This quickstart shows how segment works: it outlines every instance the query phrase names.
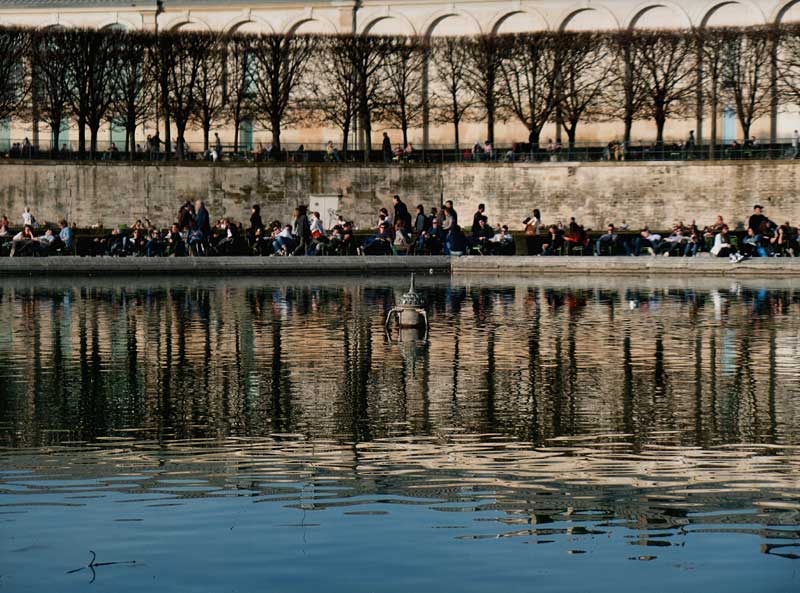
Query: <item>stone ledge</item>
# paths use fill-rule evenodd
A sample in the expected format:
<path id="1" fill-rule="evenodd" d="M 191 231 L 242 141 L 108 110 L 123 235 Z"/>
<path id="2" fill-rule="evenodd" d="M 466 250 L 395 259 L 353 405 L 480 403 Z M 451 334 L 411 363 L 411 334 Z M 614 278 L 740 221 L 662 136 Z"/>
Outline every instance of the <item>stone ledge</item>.
<path id="1" fill-rule="evenodd" d="M 470 256 L 455 258 L 440 256 L 406 257 L 295 257 L 287 258 L 265 257 L 156 258 L 66 257 L 34 258 L 0 258 L 0 276 L 52 276 L 61 275 L 95 277 L 121 275 L 211 276 L 260 275 L 292 276 L 297 275 L 386 275 L 411 273 L 469 275 L 503 275 L 520 277 L 534 275 L 628 275 L 717 276 L 785 278 L 800 277 L 800 258 L 769 258 L 748 260 L 735 265 L 724 258 L 604 257 L 490 257 Z"/>

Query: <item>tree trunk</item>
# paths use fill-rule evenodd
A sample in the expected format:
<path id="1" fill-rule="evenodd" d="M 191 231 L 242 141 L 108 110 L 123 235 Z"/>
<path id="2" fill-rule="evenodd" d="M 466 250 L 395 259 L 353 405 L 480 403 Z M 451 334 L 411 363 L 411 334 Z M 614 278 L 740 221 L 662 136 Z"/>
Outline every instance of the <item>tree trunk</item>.
<path id="1" fill-rule="evenodd" d="M 91 140 L 90 141 L 90 150 L 93 158 L 97 150 L 97 146 L 99 129 L 99 125 L 92 124 L 90 127 Z"/>
<path id="2" fill-rule="evenodd" d="M 716 89 L 712 91 L 710 102 L 710 127 L 711 125 L 710 134 L 709 157 L 712 161 L 715 158 L 716 152 L 717 137 L 718 133 L 717 128 L 718 106 L 718 99 Z"/>
<path id="3" fill-rule="evenodd" d="M 274 120 L 271 122 L 272 132 L 272 143 L 275 151 L 281 151 L 281 139 L 280 141 L 281 133 L 281 125 L 280 120 Z"/>
<path id="4" fill-rule="evenodd" d="M 494 147 L 494 139 L 495 117 L 495 109 L 493 108 L 487 110 L 487 139 L 490 144 Z"/>
<path id="5" fill-rule="evenodd" d="M 457 153 L 460 148 L 460 140 L 459 123 L 460 123 L 458 118 L 454 118 L 453 124 L 454 126 L 454 131 L 455 149 Z"/>
<path id="6" fill-rule="evenodd" d="M 235 125 L 234 134 L 234 145 L 233 149 L 234 153 L 238 152 L 239 137 L 241 122 L 238 116 L 234 120 L 234 127 Z"/>
<path id="7" fill-rule="evenodd" d="M 626 114 L 624 118 L 624 141 L 626 145 L 630 144 L 631 135 L 633 120 L 632 116 Z"/>
<path id="8" fill-rule="evenodd" d="M 664 129 L 666 121 L 666 117 L 661 107 L 656 107 L 655 115 L 654 117 L 657 128 L 657 132 L 656 143 L 657 146 L 663 146 L 664 140 Z"/>
<path id="9" fill-rule="evenodd" d="M 348 139 L 350 131 L 350 126 L 347 122 L 342 129 L 343 134 L 342 145 L 342 153 L 343 158 L 346 154 L 348 149 Z"/>
<path id="10" fill-rule="evenodd" d="M 570 151 L 575 150 L 576 139 L 576 135 L 578 120 L 574 120 L 570 122 L 570 126 L 564 126 L 568 136 L 568 140 Z"/>
<path id="11" fill-rule="evenodd" d="M 207 121 L 203 123 L 203 134 L 204 148 L 204 152 L 208 152 L 209 148 L 210 124 L 211 123 Z"/>
<path id="12" fill-rule="evenodd" d="M 59 150 L 60 133 L 61 129 L 62 120 L 58 120 L 53 122 L 51 128 L 52 142 L 51 149 L 51 153 L 55 151 Z M 25 155 L 26 157 L 29 155 Z"/>
<path id="13" fill-rule="evenodd" d="M 84 114 L 79 114 L 78 119 L 79 146 L 78 149 L 80 154 L 85 153 L 86 145 L 86 134 L 85 130 L 86 124 L 86 118 Z"/>

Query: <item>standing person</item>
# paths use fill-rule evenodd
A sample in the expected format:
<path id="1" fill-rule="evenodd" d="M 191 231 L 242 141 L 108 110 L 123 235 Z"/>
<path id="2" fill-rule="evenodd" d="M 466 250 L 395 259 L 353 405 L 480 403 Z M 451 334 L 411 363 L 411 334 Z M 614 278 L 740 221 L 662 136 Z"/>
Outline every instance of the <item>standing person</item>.
<path id="1" fill-rule="evenodd" d="M 207 254 L 211 235 L 210 217 L 203 200 L 197 200 L 195 204 L 194 229 L 190 236 L 189 244 L 193 248 L 193 252 L 197 254 Z"/>
<path id="2" fill-rule="evenodd" d="M 406 205 L 402 201 L 398 195 L 393 195 L 394 212 L 394 216 L 392 220 L 395 224 L 399 222 L 403 223 L 405 229 L 411 229 L 411 216 Z"/>
<path id="3" fill-rule="evenodd" d="M 260 205 L 254 203 L 251 208 L 250 224 L 249 235 L 251 246 L 255 243 L 256 234 L 259 229 L 263 231 L 264 227 L 263 222 L 260 215 Z"/>
<path id="4" fill-rule="evenodd" d="M 480 223 L 481 219 L 485 218 L 484 211 L 485 213 L 485 206 L 482 202 L 478 207 L 473 217 L 473 221 L 471 229 L 472 234 L 475 235 L 478 233 L 481 228 Z"/>
<path id="5" fill-rule="evenodd" d="M 303 255 L 307 253 L 309 246 L 311 233 L 309 220 L 307 214 L 307 206 L 301 205 L 295 208 L 293 220 L 292 233 L 296 239 L 297 245 L 292 255 Z"/>
<path id="6" fill-rule="evenodd" d="M 526 218 L 523 222 L 525 226 L 526 242 L 526 247 L 527 255 L 539 255 L 541 252 L 541 241 L 539 236 L 542 231 L 542 224 L 540 211 L 538 209 L 534 209 L 531 217 Z"/>
<path id="7" fill-rule="evenodd" d="M 419 204 L 416 208 L 416 212 L 417 212 L 414 224 L 414 233 L 418 236 L 420 235 L 429 228 L 429 219 L 426 217 L 423 204 Z"/>
<path id="8" fill-rule="evenodd" d="M 442 227 L 445 231 L 449 231 L 452 225 L 458 224 L 458 217 L 457 213 L 454 208 L 452 200 L 447 200 L 442 208 Z"/>
<path id="9" fill-rule="evenodd" d="M 221 140 L 218 133 L 215 132 L 215 149 L 217 156 L 217 160 L 222 160 L 223 148 Z"/>
<path id="10" fill-rule="evenodd" d="M 32 227 L 35 223 L 35 219 L 31 212 L 30 207 L 25 207 L 24 212 L 23 210 L 22 217 L 23 227 L 28 226 Z"/>
<path id="11" fill-rule="evenodd" d="M 792 158 L 796 158 L 800 152 L 800 133 L 798 133 L 798 130 L 794 130 L 792 140 Z"/>
<path id="12" fill-rule="evenodd" d="M 382 146 L 382 150 L 384 163 L 391 163 L 392 159 L 392 147 L 390 139 L 387 132 L 384 132 L 383 135 Z"/>

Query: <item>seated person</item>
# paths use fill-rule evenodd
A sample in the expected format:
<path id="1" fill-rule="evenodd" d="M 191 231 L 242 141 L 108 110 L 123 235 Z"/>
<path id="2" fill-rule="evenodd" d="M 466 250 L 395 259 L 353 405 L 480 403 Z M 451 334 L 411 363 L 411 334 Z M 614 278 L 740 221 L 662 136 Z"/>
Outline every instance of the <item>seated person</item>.
<path id="1" fill-rule="evenodd" d="M 293 252 L 297 246 L 297 240 L 292 233 L 292 224 L 287 224 L 280 230 L 275 230 L 274 239 L 272 244 L 274 255 L 287 255 Z"/>
<path id="2" fill-rule="evenodd" d="M 158 257 L 163 255 L 165 250 L 165 244 L 158 230 L 153 229 L 150 233 L 150 236 L 145 245 L 145 255 L 148 257 Z"/>
<path id="3" fill-rule="evenodd" d="M 454 222 L 447 236 L 445 246 L 445 255 L 458 256 L 465 255 L 467 248 L 467 238 L 458 224 Z"/>
<path id="4" fill-rule="evenodd" d="M 177 223 L 173 223 L 166 238 L 166 244 L 165 255 L 175 257 L 183 257 L 187 255 L 187 248 Z"/>
<path id="5" fill-rule="evenodd" d="M 417 239 L 416 248 L 416 254 L 422 254 L 439 255 L 442 253 L 446 239 L 446 234 L 442 228 L 439 220 L 435 216 L 431 221 L 431 225 L 429 229 L 420 233 Z"/>
<path id="6" fill-rule="evenodd" d="M 393 246 L 394 253 L 400 255 L 400 254 L 407 255 L 409 254 L 413 244 L 413 240 L 405 227 L 405 223 L 403 221 L 398 221 L 395 226 Z"/>
<path id="7" fill-rule="evenodd" d="M 56 244 L 53 247 L 53 249 L 61 252 L 70 253 L 74 250 L 74 235 L 73 231 L 69 226 L 66 220 L 62 219 L 59 223 L 60 229 Z"/>
<path id="8" fill-rule="evenodd" d="M 736 248 L 731 244 L 729 234 L 729 229 L 727 225 L 722 225 L 720 232 L 715 235 L 714 242 L 710 252 L 713 256 L 720 257 L 728 257 L 731 255 L 736 253 Z"/>
<path id="9" fill-rule="evenodd" d="M 516 251 L 516 246 L 514 238 L 510 233 L 507 225 L 503 225 L 500 231 L 491 238 L 491 253 L 498 255 L 502 255 L 506 256 L 515 255 Z"/>
<path id="10" fill-rule="evenodd" d="M 147 241 L 144 235 L 144 230 L 141 228 L 135 228 L 131 237 L 126 243 L 126 251 L 127 255 L 136 256 L 141 256 L 145 255 Z"/>
<path id="11" fill-rule="evenodd" d="M 52 230 L 53 229 L 47 229 L 43 235 L 37 238 L 40 244 L 40 249 L 41 253 L 53 252 L 56 247 L 56 243 L 57 239 Z"/>
<path id="12" fill-rule="evenodd" d="M 747 234 L 743 241 L 741 252 L 744 256 L 753 257 L 769 257 L 769 253 L 764 243 L 763 235 L 757 234 L 753 227 L 749 227 L 747 230 Z"/>
<path id="13" fill-rule="evenodd" d="M 595 243 L 595 255 L 602 256 L 605 252 L 609 255 L 622 254 L 629 255 L 629 250 L 627 244 L 624 240 L 618 233 L 614 224 L 609 224 L 607 228 L 607 232 L 599 237 Z"/>
<path id="14" fill-rule="evenodd" d="M 472 235 L 468 240 L 468 246 L 472 249 L 483 255 L 487 254 L 490 251 L 491 247 L 490 243 L 495 234 L 493 229 L 488 225 L 486 216 L 481 216 L 477 218 L 477 222 Z"/>
<path id="15" fill-rule="evenodd" d="M 556 225 L 550 225 L 548 229 L 548 234 L 543 238 L 542 249 L 542 255 L 549 256 L 558 255 L 564 244 L 564 239 L 562 235 L 559 231 Z"/>
<path id="16" fill-rule="evenodd" d="M 655 233 L 651 233 L 647 227 L 645 228 L 636 239 L 634 246 L 634 256 L 640 256 L 644 250 L 650 249 L 654 255 L 661 244 L 661 236 Z"/>
<path id="17" fill-rule="evenodd" d="M 394 238 L 389 226 L 386 222 L 382 222 L 379 226 L 377 232 L 372 236 L 365 240 L 363 246 L 363 253 L 366 255 L 393 255 L 392 247 Z"/>
<path id="18" fill-rule="evenodd" d="M 682 248 L 684 243 L 687 239 L 681 227 L 679 226 L 674 228 L 673 232 L 665 239 L 661 243 L 656 250 L 656 254 L 678 255 L 682 253 Z"/>
<path id="19" fill-rule="evenodd" d="M 11 258 L 12 257 L 39 256 L 43 248 L 41 244 L 34 236 L 32 225 L 26 224 L 21 231 L 14 236 L 12 240 L 12 247 L 10 253 Z"/>

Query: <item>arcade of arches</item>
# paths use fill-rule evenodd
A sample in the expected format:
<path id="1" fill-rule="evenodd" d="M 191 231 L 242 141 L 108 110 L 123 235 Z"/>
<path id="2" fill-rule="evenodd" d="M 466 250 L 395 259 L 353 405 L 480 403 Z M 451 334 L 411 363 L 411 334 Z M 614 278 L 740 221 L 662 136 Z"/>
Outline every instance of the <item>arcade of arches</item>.
<path id="1" fill-rule="evenodd" d="M 774 23 L 800 22 L 800 0 L 560 0 L 510 1 L 474 0 L 458 2 L 444 2 L 440 0 L 360 1 L 319 1 L 302 3 L 289 0 L 244 0 L 233 2 L 206 0 L 165 0 L 160 11 L 155 0 L 0 0 L 0 24 L 34 26 L 80 26 L 159 30 L 205 30 L 290 33 L 337 33 L 353 31 L 376 34 L 403 34 L 424 36 L 465 35 L 496 32 L 503 33 L 549 30 L 617 30 L 631 28 L 681 29 L 714 26 L 744 26 Z M 757 122 L 753 129 L 755 136 L 766 139 L 774 135 L 785 139 L 800 125 L 800 117 L 795 113 L 781 112 Z M 285 131 L 283 138 L 289 143 L 321 144 L 337 136 L 333 131 L 321 128 L 296 128 Z M 449 145 L 452 141 L 451 127 L 431 125 L 428 129 L 414 129 L 410 139 L 416 144 Z M 621 136 L 621 123 L 590 124 L 583 128 L 579 141 L 604 142 Z M 502 143 L 527 138 L 526 128 L 511 120 L 496 127 L 496 138 Z M 670 122 L 666 137 L 677 140 L 684 139 L 696 121 L 692 120 Z M 461 140 L 468 144 L 482 140 L 484 127 L 481 123 L 464 124 Z M 634 124 L 633 140 L 650 141 L 656 132 L 652 122 L 643 121 Z M 31 131 L 13 123 L 0 130 L 0 146 L 11 137 L 21 137 Z M 251 142 L 265 141 L 270 135 L 256 126 L 250 133 Z M 221 137 L 232 136 L 232 131 L 221 129 Z M 554 129 L 545 129 L 543 137 L 554 134 Z M 729 126 L 727 134 L 741 134 Z M 375 129 L 376 138 L 380 138 L 383 130 Z M 727 129 L 721 120 L 719 129 Z"/>

